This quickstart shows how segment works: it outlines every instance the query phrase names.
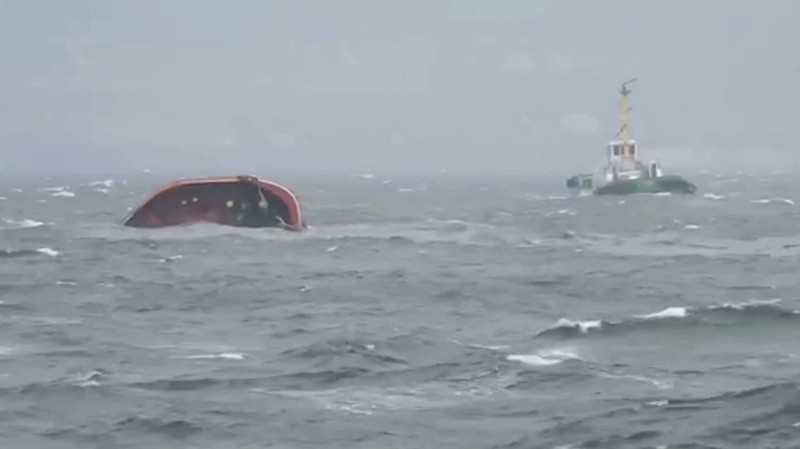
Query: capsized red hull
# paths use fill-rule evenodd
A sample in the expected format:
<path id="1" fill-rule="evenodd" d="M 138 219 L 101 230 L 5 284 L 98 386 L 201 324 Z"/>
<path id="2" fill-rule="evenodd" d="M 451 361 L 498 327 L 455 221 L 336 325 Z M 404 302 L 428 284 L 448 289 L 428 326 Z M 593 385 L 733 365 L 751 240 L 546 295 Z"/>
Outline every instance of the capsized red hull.
<path id="1" fill-rule="evenodd" d="M 141 228 L 154 228 L 186 225 L 205 222 L 240 227 L 269 227 L 280 228 L 292 231 L 301 231 L 306 228 L 302 213 L 302 208 L 295 194 L 288 188 L 274 182 L 262 180 L 254 176 L 224 176 L 184 179 L 168 183 L 157 189 L 136 208 L 123 222 L 125 226 Z"/>

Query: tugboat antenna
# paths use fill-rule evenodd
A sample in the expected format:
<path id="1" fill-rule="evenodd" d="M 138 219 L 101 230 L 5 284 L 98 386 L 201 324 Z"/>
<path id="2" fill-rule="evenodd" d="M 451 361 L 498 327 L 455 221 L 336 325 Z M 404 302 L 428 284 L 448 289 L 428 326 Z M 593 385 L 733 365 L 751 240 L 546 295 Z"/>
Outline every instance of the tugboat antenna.
<path id="1" fill-rule="evenodd" d="M 634 78 L 622 83 L 622 85 L 620 91 L 621 95 L 626 96 L 631 93 L 631 90 L 627 87 L 628 85 L 633 83 L 638 80 L 638 78 Z"/>
<path id="2" fill-rule="evenodd" d="M 622 155 L 625 159 L 630 156 L 629 139 L 630 141 L 629 114 L 630 108 L 627 101 L 627 95 L 631 93 L 631 90 L 627 86 L 638 80 L 638 78 L 633 78 L 623 83 L 619 91 L 622 96 L 622 101 L 620 114 L 621 124 L 619 132 L 622 139 Z"/>

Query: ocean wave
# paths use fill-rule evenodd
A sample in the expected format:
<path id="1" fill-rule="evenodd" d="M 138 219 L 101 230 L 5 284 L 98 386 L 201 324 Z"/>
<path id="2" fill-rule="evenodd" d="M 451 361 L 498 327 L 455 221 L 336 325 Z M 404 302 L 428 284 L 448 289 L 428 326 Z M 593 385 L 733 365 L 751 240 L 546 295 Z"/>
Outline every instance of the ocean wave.
<path id="1" fill-rule="evenodd" d="M 0 249 L 0 258 L 11 258 L 33 256 L 41 254 L 37 250 L 23 249 L 19 250 L 11 249 Z"/>
<path id="2" fill-rule="evenodd" d="M 376 371 L 372 369 L 355 366 L 342 366 L 336 368 L 313 370 L 306 370 L 294 371 L 290 373 L 273 376 L 269 380 L 270 385 L 291 389 L 314 389 L 327 388 L 341 383 L 345 381 L 351 381 L 362 378 Z"/>
<path id="3" fill-rule="evenodd" d="M 176 242 L 218 241 L 223 239 L 272 242 L 324 244 L 326 249 L 332 252 L 348 249 L 355 245 L 379 243 L 396 246 L 441 244 L 474 247 L 491 247 L 508 246 L 525 247 L 549 245 L 563 245 L 566 238 L 575 237 L 568 231 L 559 236 L 544 239 L 537 233 L 514 224 L 506 225 L 456 219 L 429 219 L 392 222 L 372 222 L 343 224 L 311 223 L 304 233 L 292 233 L 277 229 L 251 229 L 200 223 L 185 227 L 158 229 L 102 228 L 87 229 L 81 236 L 81 240 L 123 244 L 132 243 L 145 244 L 151 247 Z"/>
<path id="4" fill-rule="evenodd" d="M 45 225 L 45 223 L 41 221 L 29 219 L 16 220 L 8 219 L 3 219 L 4 223 L 8 224 L 15 227 L 17 229 L 22 229 L 35 228 L 40 227 Z"/>
<path id="5" fill-rule="evenodd" d="M 494 246 L 507 243 L 509 236 L 496 225 L 452 219 L 432 219 L 403 223 L 375 223 L 340 225 L 318 225 L 310 228 L 301 238 L 305 240 L 350 241 L 384 241 L 398 243 L 424 244 L 431 243 L 445 243 L 475 246 Z"/>
<path id="6" fill-rule="evenodd" d="M 706 193 L 702 196 L 706 199 L 718 201 L 727 199 L 726 195 L 710 193 Z"/>
<path id="7" fill-rule="evenodd" d="M 268 381 L 267 377 L 218 377 L 196 376 L 177 376 L 165 378 L 148 380 L 133 383 L 128 386 L 145 390 L 170 391 L 190 391 L 220 388 L 255 388 Z"/>
<path id="8" fill-rule="evenodd" d="M 105 180 L 89 182 L 85 184 L 86 186 L 95 187 L 102 187 L 109 188 L 115 185 L 115 180 L 111 179 L 107 179 Z"/>
<path id="9" fill-rule="evenodd" d="M 800 416 L 800 390 L 795 382 L 779 382 L 738 390 L 733 390 L 716 395 L 695 397 L 681 397 L 647 400 L 635 406 L 626 401 L 596 410 L 582 411 L 562 420 L 558 421 L 525 440 L 550 443 L 541 447 L 587 447 L 606 448 L 629 447 L 690 447 L 694 448 L 763 447 L 789 447 L 797 439 Z M 683 421 L 682 426 L 674 427 L 675 419 Z M 529 447 L 529 444 L 512 447 Z"/>
<path id="10" fill-rule="evenodd" d="M 151 433 L 163 435 L 172 438 L 184 439 L 195 434 L 202 432 L 204 425 L 181 419 L 171 419 L 163 417 L 149 417 L 133 416 L 121 420 L 115 423 L 113 427 L 116 432 L 132 432 L 137 434 L 146 433 Z"/>
<path id="11" fill-rule="evenodd" d="M 0 249 L 0 258 L 13 258 L 26 257 L 46 255 L 51 257 L 55 257 L 61 254 L 60 252 L 51 248 L 47 247 L 35 249 Z"/>
<path id="12" fill-rule="evenodd" d="M 319 359 L 323 358 L 332 360 L 355 356 L 355 358 L 368 362 L 382 365 L 391 364 L 407 365 L 406 361 L 398 357 L 377 351 L 374 344 L 367 343 L 356 340 L 344 339 L 333 339 L 315 343 L 295 348 L 282 352 L 281 355 L 297 358 L 306 359 Z"/>
<path id="13" fill-rule="evenodd" d="M 378 382 L 384 385 L 400 385 L 446 382 L 468 383 L 496 373 L 499 366 L 507 363 L 505 354 L 494 348 L 487 348 L 480 345 L 459 343 L 448 339 L 431 339 L 419 334 L 403 334 L 371 342 L 360 339 L 349 338 L 329 339 L 297 347 L 281 353 L 282 357 L 295 360 L 283 360 L 294 369 L 274 380 L 296 388 L 322 386 L 333 382 L 350 381 L 357 377 L 359 382 L 373 383 Z"/>
<path id="14" fill-rule="evenodd" d="M 530 355 L 513 354 L 506 356 L 506 360 L 520 362 L 527 365 L 534 366 L 548 366 L 560 364 L 564 362 L 573 360 L 580 361 L 586 361 L 578 355 L 576 351 L 563 349 L 546 349 Z"/>
<path id="15" fill-rule="evenodd" d="M 201 354 L 181 356 L 177 356 L 176 358 L 180 358 L 188 360 L 213 360 L 217 359 L 226 360 L 244 360 L 246 355 L 242 353 L 220 353 L 218 354 Z"/>
<path id="16" fill-rule="evenodd" d="M 780 381 L 738 390 L 733 390 L 710 396 L 669 398 L 659 402 L 657 413 L 663 416 L 676 413 L 692 412 L 699 422 L 704 423 L 698 437 L 708 440 L 715 440 L 728 446 L 732 444 L 745 444 L 741 447 L 767 447 L 762 444 L 768 442 L 774 443 L 769 447 L 785 447 L 778 444 L 797 437 L 800 424 L 800 385 L 793 381 Z M 727 418 L 723 422 L 713 423 L 720 415 Z"/>
<path id="17" fill-rule="evenodd" d="M 53 257 L 55 257 L 61 254 L 60 252 L 52 248 L 46 247 L 41 247 L 43 248 L 38 248 L 36 251 L 39 253 L 47 255 Z"/>
<path id="18" fill-rule="evenodd" d="M 278 398 L 305 401 L 320 409 L 356 415 L 376 415 L 388 413 L 413 412 L 451 406 L 471 402 L 477 399 L 489 398 L 503 391 L 490 385 L 466 387 L 462 385 L 430 384 L 419 384 L 421 385 L 392 387 L 380 386 L 348 386 L 311 390 L 286 388 L 280 389 L 254 389 L 253 392 Z"/>
<path id="19" fill-rule="evenodd" d="M 573 320 L 562 318 L 552 325 L 537 333 L 533 338 L 561 337 L 563 338 L 578 337 L 589 334 L 600 334 L 624 332 L 642 328 L 650 328 L 688 324 L 709 324 L 716 319 L 730 319 L 734 325 L 748 320 L 759 319 L 783 319 L 800 320 L 800 311 L 786 309 L 779 306 L 780 298 L 770 300 L 757 300 L 740 303 L 729 303 L 704 307 L 686 307 L 678 306 L 668 307 L 660 311 L 647 314 L 633 316 L 622 320 L 614 321 L 604 319 L 582 320 Z"/>
<path id="20" fill-rule="evenodd" d="M 752 200 L 750 202 L 754 204 L 782 204 L 793 205 L 796 203 L 792 200 L 787 198 L 782 198 L 778 197 L 776 198 L 768 198 Z"/>

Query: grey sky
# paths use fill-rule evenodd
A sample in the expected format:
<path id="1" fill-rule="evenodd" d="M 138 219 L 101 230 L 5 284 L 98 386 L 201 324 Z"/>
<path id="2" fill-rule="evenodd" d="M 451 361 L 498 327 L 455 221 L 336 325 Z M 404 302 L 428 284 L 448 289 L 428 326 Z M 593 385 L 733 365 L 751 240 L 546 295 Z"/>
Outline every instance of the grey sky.
<path id="1" fill-rule="evenodd" d="M 724 154 L 726 168 L 757 164 L 784 169 L 800 166 L 800 1 L 682 0 L 663 2 L 640 0 L 407 0 L 401 1 L 291 0 L 0 0 L 0 154 L 4 167 L 29 169 L 40 163 L 46 170 L 106 170 L 191 167 L 244 171 L 309 167 L 356 171 L 396 168 L 543 171 L 572 171 L 593 168 L 601 158 L 604 143 L 616 130 L 619 82 L 638 76 L 633 89 L 633 131 L 647 157 L 658 156 L 666 169 L 695 163 L 711 170 L 710 159 Z"/>

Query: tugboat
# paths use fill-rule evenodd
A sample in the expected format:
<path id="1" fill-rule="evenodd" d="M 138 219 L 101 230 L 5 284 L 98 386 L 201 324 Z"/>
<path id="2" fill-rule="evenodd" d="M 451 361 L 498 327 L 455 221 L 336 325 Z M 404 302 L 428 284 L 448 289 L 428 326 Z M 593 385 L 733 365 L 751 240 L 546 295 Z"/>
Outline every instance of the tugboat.
<path id="1" fill-rule="evenodd" d="M 631 109 L 628 103 L 628 96 L 631 92 L 628 86 L 638 79 L 634 78 L 622 84 L 619 92 L 622 96 L 620 116 L 621 124 L 617 135 L 618 139 L 609 141 L 606 146 L 606 163 L 600 167 L 595 173 L 583 173 L 572 176 L 566 182 L 566 186 L 575 193 L 582 194 L 592 193 L 596 195 L 620 195 L 642 193 L 669 193 L 692 194 L 696 192 L 696 186 L 679 175 L 664 175 L 658 161 L 652 161 L 648 164 L 641 162 L 638 158 L 639 149 L 636 140 L 631 137 L 629 122 L 629 113 Z"/>

